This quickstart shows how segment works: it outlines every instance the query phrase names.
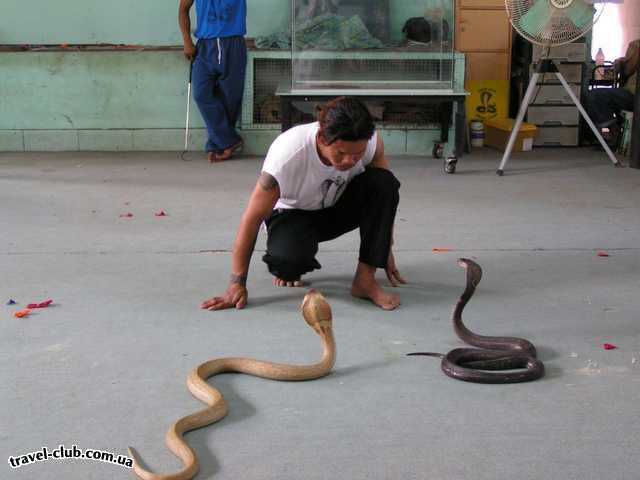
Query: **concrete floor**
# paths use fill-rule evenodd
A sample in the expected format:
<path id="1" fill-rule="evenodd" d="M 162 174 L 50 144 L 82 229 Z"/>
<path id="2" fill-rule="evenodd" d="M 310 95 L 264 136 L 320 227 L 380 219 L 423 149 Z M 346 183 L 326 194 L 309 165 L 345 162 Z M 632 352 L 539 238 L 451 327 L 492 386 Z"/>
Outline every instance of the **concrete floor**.
<path id="1" fill-rule="evenodd" d="M 321 246 L 318 258 L 324 268 L 307 277 L 332 304 L 339 354 L 333 374 L 308 383 L 284 383 L 236 375 L 221 375 L 210 380 L 228 400 L 231 412 L 222 422 L 187 435 L 202 461 L 200 479 L 473 479 L 637 479 L 640 468 L 640 338 L 638 292 L 640 285 L 640 171 L 613 168 L 602 152 L 570 150 L 540 150 L 514 158 L 502 179 L 494 174 L 501 154 L 489 150 L 463 158 L 455 175 L 445 175 L 438 161 L 422 158 L 392 158 L 392 167 L 403 184 L 396 228 L 396 255 L 400 270 L 411 283 L 398 289 L 403 303 L 396 312 L 384 312 L 347 294 L 359 244 L 355 233 Z M 212 166 L 199 157 L 183 163 L 173 154 L 77 153 L 69 154 L 3 154 L 0 158 L 0 372 L 0 445 L 3 458 L 59 446 L 100 449 L 126 455 L 126 446 L 135 446 L 151 469 L 174 472 L 180 464 L 164 446 L 164 433 L 173 421 L 202 407 L 185 389 L 186 374 L 196 365 L 213 357 L 246 356 L 282 362 L 311 363 L 319 357 L 319 341 L 301 318 L 298 307 L 305 290 L 275 288 L 257 251 L 249 279 L 250 305 L 244 311 L 204 312 L 198 302 L 225 289 L 230 265 L 230 250 L 239 218 L 261 166 L 260 158 L 246 158 Z M 404 357 L 412 350 L 446 351 L 460 345 L 450 325 L 450 312 L 464 284 L 464 272 L 455 265 L 458 255 L 476 258 L 486 274 L 465 315 L 470 328 L 484 334 L 525 336 L 537 345 L 548 375 L 538 382 L 505 386 L 469 384 L 445 377 L 437 359 Z M 6 464 L 2 479 L 125 479 L 133 475 L 125 468 L 93 460 L 45 461 L 13 470 Z M 19 306 L 51 297 L 56 305 L 22 320 L 11 315 Z M 13 308 L 3 304 L 11 297 L 21 304 Z M 605 341 L 619 346 L 616 350 L 603 350 Z M 433 253 L 440 246 L 454 249 L 449 253 Z M 598 249 L 607 250 L 610 258 L 596 256 Z M 153 216 L 161 208 L 168 217 Z M 265 248 L 262 235 L 256 249 Z M 131 220 L 118 215 L 133 212 Z"/>

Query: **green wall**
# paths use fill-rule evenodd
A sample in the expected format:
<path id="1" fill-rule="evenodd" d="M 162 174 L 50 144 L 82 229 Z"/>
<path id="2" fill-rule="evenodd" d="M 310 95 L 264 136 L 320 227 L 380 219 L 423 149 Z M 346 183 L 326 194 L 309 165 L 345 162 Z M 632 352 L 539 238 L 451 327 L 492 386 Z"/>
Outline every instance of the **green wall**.
<path id="1" fill-rule="evenodd" d="M 179 50 L 167 51 L 112 51 L 0 52 L 0 151 L 67 150 L 180 150 L 183 144 L 188 68 L 188 64 Z M 177 1 L 149 0 L 84 0 L 33 0 L 27 4 L 24 0 L 0 0 L 0 44 L 52 44 L 113 43 L 159 45 L 177 45 L 181 43 L 177 23 Z M 248 36 L 262 35 L 289 28 L 291 0 L 248 0 Z M 390 153 L 426 153 L 439 132 L 396 130 L 384 133 Z M 393 29 L 400 29 L 406 17 L 421 15 L 423 2 L 416 0 L 391 0 Z M 278 130 L 245 130 L 243 135 L 247 144 L 246 153 L 263 154 Z M 200 150 L 204 144 L 205 134 L 199 113 L 192 102 L 190 149 Z"/>
<path id="2" fill-rule="evenodd" d="M 178 119 L 184 122 L 188 63 L 179 51 L 160 52 L 100 52 L 0 53 L 0 69 L 2 77 L 1 95 L 3 99 L 2 113 L 0 117 L 0 129 L 83 129 L 116 127 L 121 128 L 173 128 L 179 126 Z"/>
<path id="3" fill-rule="evenodd" d="M 0 13 L 0 44 L 91 44 L 102 43 L 158 45 L 172 45 L 181 44 L 181 37 L 177 23 L 178 0 L 1 0 Z M 247 0 L 248 16 L 248 36 L 260 36 L 289 28 L 291 0 Z M 453 0 L 389 0 L 393 38 L 401 39 L 401 30 L 407 18 L 423 15 L 426 7 L 440 6 L 445 10 L 447 17 L 452 18 Z"/>
<path id="4" fill-rule="evenodd" d="M 103 43 L 159 45 L 176 45 L 182 43 L 177 20 L 179 0 L 0 0 L 0 44 L 90 44 Z M 248 36 L 264 35 L 289 26 L 291 0 L 247 0 L 248 16 Z"/>

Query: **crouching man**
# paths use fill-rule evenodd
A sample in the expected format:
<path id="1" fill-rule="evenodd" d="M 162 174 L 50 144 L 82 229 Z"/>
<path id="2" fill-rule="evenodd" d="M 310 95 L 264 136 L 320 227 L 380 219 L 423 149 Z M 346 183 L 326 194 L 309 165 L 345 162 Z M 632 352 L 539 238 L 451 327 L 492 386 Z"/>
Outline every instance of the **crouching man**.
<path id="1" fill-rule="evenodd" d="M 372 117 L 364 104 L 355 98 L 339 97 L 320 107 L 317 122 L 294 127 L 280 135 L 270 147 L 259 178 L 242 217 L 234 245 L 230 282 L 224 294 L 204 301 L 200 307 L 207 309 L 244 308 L 248 298 L 246 283 L 250 261 L 261 224 L 265 221 L 267 228 L 267 251 L 263 258 L 274 278 L 274 285 L 285 287 L 303 286 L 302 275 L 321 267 L 315 257 L 319 243 L 335 239 L 358 228 L 361 240 L 357 266 L 351 289 L 352 296 L 367 299 L 385 310 L 393 310 L 401 304 L 399 296 L 384 290 L 374 276 L 378 268 L 384 269 L 392 287 L 405 282 L 397 269 L 392 249 L 393 226 L 399 199 L 399 182 L 390 170 L 382 139 L 377 135 Z"/>

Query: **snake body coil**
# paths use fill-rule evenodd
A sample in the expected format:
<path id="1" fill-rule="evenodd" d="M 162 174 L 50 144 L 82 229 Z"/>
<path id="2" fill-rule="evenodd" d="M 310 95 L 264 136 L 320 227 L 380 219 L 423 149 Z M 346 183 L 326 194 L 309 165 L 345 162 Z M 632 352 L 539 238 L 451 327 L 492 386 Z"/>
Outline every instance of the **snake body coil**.
<path id="1" fill-rule="evenodd" d="M 445 355 L 428 352 L 415 352 L 407 355 L 418 355 L 437 356 L 442 358 L 441 367 L 444 373 L 453 378 L 465 381 L 480 383 L 513 383 L 531 381 L 542 377 L 545 373 L 544 364 L 536 358 L 536 350 L 534 345 L 525 339 L 513 337 L 481 336 L 471 331 L 462 322 L 462 311 L 472 296 L 482 277 L 482 268 L 472 260 L 461 258 L 457 263 L 467 270 L 467 276 L 466 287 L 454 309 L 453 318 L 454 329 L 459 338 L 466 343 L 479 348 L 459 348 L 452 350 Z M 493 372 L 500 370 L 508 370 L 503 372 Z"/>
<path id="2" fill-rule="evenodd" d="M 299 381 L 316 379 L 328 374 L 335 363 L 336 349 L 332 331 L 332 318 L 330 306 L 319 292 L 311 290 L 304 298 L 301 308 L 305 320 L 321 338 L 323 349 L 322 359 L 313 365 L 292 365 L 273 363 L 247 358 L 221 358 L 208 361 L 200 365 L 191 372 L 187 380 L 187 387 L 194 397 L 208 405 L 205 409 L 180 419 L 168 430 L 165 438 L 167 447 L 182 461 L 184 466 L 179 472 L 171 474 L 155 474 L 141 467 L 136 455 L 130 446 L 129 453 L 133 460 L 133 472 L 143 480 L 190 480 L 198 473 L 199 463 L 195 453 L 184 440 L 183 436 L 186 432 L 212 424 L 226 416 L 228 409 L 223 397 L 217 389 L 207 383 L 207 378 L 220 373 L 242 373 L 263 378 L 284 381 Z"/>

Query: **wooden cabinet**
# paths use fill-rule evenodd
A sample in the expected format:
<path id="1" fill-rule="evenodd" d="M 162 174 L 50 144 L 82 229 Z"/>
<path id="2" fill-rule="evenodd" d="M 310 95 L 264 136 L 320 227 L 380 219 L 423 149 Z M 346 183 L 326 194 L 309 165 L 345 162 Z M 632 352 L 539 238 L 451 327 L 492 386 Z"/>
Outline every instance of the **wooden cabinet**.
<path id="1" fill-rule="evenodd" d="M 511 59 L 509 53 L 481 52 L 465 52 L 466 62 L 466 73 L 465 77 L 467 82 L 487 80 L 503 80 L 509 78 L 510 67 Z"/>
<path id="2" fill-rule="evenodd" d="M 459 49 L 463 51 L 500 51 L 504 52 L 509 51 L 511 40 L 511 27 L 505 10 L 473 10 L 461 9 L 457 21 L 457 44 Z"/>
<path id="3" fill-rule="evenodd" d="M 456 29 L 455 46 L 457 50 L 466 54 L 467 62 L 467 81 L 492 80 L 510 80 L 512 30 L 503 0 L 459 0 L 456 4 Z"/>
<path id="4" fill-rule="evenodd" d="M 504 0 L 460 0 L 457 2 L 462 9 L 471 9 L 494 8 L 499 8 L 505 10 L 505 4 Z"/>

